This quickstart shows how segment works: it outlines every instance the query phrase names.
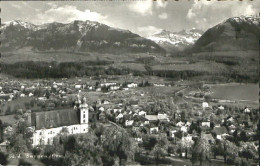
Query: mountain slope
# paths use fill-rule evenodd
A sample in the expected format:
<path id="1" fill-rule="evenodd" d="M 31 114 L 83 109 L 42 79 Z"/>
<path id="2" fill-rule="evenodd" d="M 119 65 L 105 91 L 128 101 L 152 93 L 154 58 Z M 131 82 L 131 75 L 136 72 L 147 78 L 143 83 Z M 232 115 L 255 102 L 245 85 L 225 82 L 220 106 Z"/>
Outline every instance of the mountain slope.
<path id="1" fill-rule="evenodd" d="M 33 50 L 38 50 L 42 51 L 55 50 L 80 51 L 86 52 L 90 51 L 97 52 L 112 52 L 110 53 L 119 52 L 165 52 L 162 48 L 154 42 L 144 38 L 127 30 L 124 30 L 113 28 L 101 23 L 89 21 L 74 21 L 68 24 L 57 23 L 57 22 L 46 24 L 40 25 L 36 25 L 20 21 L 13 21 L 1 26 L 1 31 L 2 33 L 1 38 L 2 44 L 1 51 L 13 51 L 25 47 L 32 47 Z"/>
<path id="2" fill-rule="evenodd" d="M 183 30 L 179 32 L 172 32 L 164 30 L 161 31 L 153 35 L 148 37 L 148 39 L 152 40 L 158 44 L 162 47 L 169 51 L 182 50 L 193 45 L 198 38 L 202 35 L 203 31 L 196 29 L 190 29 L 192 30 L 188 31 Z"/>
<path id="3" fill-rule="evenodd" d="M 198 40 L 194 45 L 193 50 L 197 52 L 202 52 L 223 51 L 228 51 L 251 50 L 258 50 L 259 46 L 260 28 L 259 26 L 260 18 L 259 16 L 239 16 L 241 17 L 236 17 L 230 18 L 206 31 Z"/>

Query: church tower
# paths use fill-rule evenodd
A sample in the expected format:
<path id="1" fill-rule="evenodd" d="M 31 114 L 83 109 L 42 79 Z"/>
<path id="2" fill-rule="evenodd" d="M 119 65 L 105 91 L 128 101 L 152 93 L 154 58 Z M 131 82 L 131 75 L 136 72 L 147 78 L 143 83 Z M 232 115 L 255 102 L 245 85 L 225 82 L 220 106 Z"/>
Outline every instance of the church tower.
<path id="1" fill-rule="evenodd" d="M 88 124 L 89 115 L 88 117 L 89 113 L 89 108 L 87 102 L 86 104 L 86 99 L 84 96 L 83 101 L 83 102 L 84 103 L 80 104 L 79 108 L 80 106 L 80 124 Z"/>

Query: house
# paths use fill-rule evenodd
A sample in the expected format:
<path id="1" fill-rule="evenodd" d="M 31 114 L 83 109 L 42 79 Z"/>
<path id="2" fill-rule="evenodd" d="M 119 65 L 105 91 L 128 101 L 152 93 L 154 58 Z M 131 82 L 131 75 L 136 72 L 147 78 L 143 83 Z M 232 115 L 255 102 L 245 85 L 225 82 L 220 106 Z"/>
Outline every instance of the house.
<path id="1" fill-rule="evenodd" d="M 171 138 L 175 138 L 175 134 L 177 131 L 177 129 L 172 129 L 174 130 L 169 131 L 169 135 Z"/>
<path id="2" fill-rule="evenodd" d="M 110 90 L 117 90 L 121 88 L 118 86 L 110 86 Z"/>
<path id="3" fill-rule="evenodd" d="M 191 122 L 186 122 L 185 126 L 188 126 L 188 128 L 191 124 Z"/>
<path id="4" fill-rule="evenodd" d="M 158 84 L 154 83 L 153 85 L 159 87 L 157 86 L 161 87 L 164 87 L 166 85 L 162 84 Z"/>
<path id="5" fill-rule="evenodd" d="M 38 100 L 43 101 L 48 99 L 45 97 L 38 97 Z"/>
<path id="6" fill-rule="evenodd" d="M 204 127 L 209 127 L 210 129 L 210 122 L 202 122 L 201 126 Z"/>
<path id="7" fill-rule="evenodd" d="M 150 127 L 150 132 L 151 134 L 158 133 L 159 129 L 158 127 L 152 127 L 151 129 Z"/>
<path id="8" fill-rule="evenodd" d="M 181 126 L 180 131 L 181 129 L 181 131 L 186 133 L 188 130 L 189 129 L 185 126 Z"/>
<path id="9" fill-rule="evenodd" d="M 246 107 L 244 110 L 244 113 L 250 113 L 251 112 L 250 109 Z"/>
<path id="10" fill-rule="evenodd" d="M 118 114 L 118 116 L 116 118 L 116 120 L 118 120 L 122 118 L 123 118 L 123 114 L 122 113 Z"/>
<path id="11" fill-rule="evenodd" d="M 220 140 L 222 140 L 224 136 L 228 134 L 228 133 L 227 129 L 223 126 L 221 127 L 214 127 L 213 131 L 212 131 L 215 135 L 216 133 L 216 138 Z"/>
<path id="12" fill-rule="evenodd" d="M 229 131 L 231 134 L 235 132 L 236 128 L 236 126 L 232 124 L 233 125 L 231 125 L 228 127 Z"/>
<path id="13" fill-rule="evenodd" d="M 208 141 L 208 143 L 212 144 L 215 143 L 215 139 L 213 138 L 212 134 L 201 133 L 201 138 L 202 138 Z"/>
<path id="14" fill-rule="evenodd" d="M 227 119 L 228 122 L 233 123 L 235 119 L 232 117 L 231 117 Z"/>
<path id="15" fill-rule="evenodd" d="M 0 143 L 0 151 L 4 152 L 7 151 L 7 146 L 11 143 L 7 140 L 3 141 L 5 142 Z"/>
<path id="16" fill-rule="evenodd" d="M 145 120 L 147 121 L 144 121 L 144 125 L 148 125 L 149 124 L 149 120 Z"/>
<path id="17" fill-rule="evenodd" d="M 75 89 L 81 89 L 81 85 L 75 85 Z"/>
<path id="18" fill-rule="evenodd" d="M 106 100 L 104 100 L 103 104 L 110 104 L 110 102 Z"/>
<path id="19" fill-rule="evenodd" d="M 103 124 L 106 120 L 106 115 L 104 111 L 100 113 L 99 115 L 99 119 Z"/>
<path id="20" fill-rule="evenodd" d="M 53 138 L 58 135 L 61 131 L 65 129 L 67 130 L 69 134 L 73 134 L 86 133 L 88 132 L 88 116 L 89 108 L 85 98 L 84 99 L 84 103 L 79 106 L 79 110 L 69 109 L 51 111 L 43 112 L 37 112 L 31 113 L 29 118 L 28 119 L 29 124 L 30 124 L 34 131 L 33 133 L 32 140 L 32 146 L 53 144 Z"/>
<path id="21" fill-rule="evenodd" d="M 134 88 L 138 86 L 138 84 L 134 83 L 131 83 L 127 84 L 127 87 L 130 88 Z"/>
<path id="22" fill-rule="evenodd" d="M 210 105 L 206 102 L 203 102 L 202 104 L 202 108 L 208 108 L 209 106 Z"/>
<path id="23" fill-rule="evenodd" d="M 145 118 L 150 122 L 154 122 L 158 120 L 158 116 L 156 115 L 145 115 Z"/>
<path id="24" fill-rule="evenodd" d="M 185 140 L 185 142 L 191 142 L 192 140 L 192 136 L 188 134 L 187 136 L 181 138 L 183 139 L 181 140 Z"/>
<path id="25" fill-rule="evenodd" d="M 146 112 L 145 111 L 141 111 L 137 113 L 139 114 L 137 115 L 142 116 L 146 116 Z"/>
<path id="26" fill-rule="evenodd" d="M 220 110 L 224 110 L 224 107 L 222 105 L 217 108 Z"/>
<path id="27" fill-rule="evenodd" d="M 158 120 L 163 121 L 169 121 L 168 116 L 167 114 L 161 114 L 157 113 L 159 114 L 156 116 L 158 116 Z"/>
<path id="28" fill-rule="evenodd" d="M 104 107 L 100 107 L 99 110 L 100 111 L 102 112 L 105 111 Z"/>
<path id="29" fill-rule="evenodd" d="M 185 122 L 181 122 L 181 121 L 177 123 L 176 126 L 180 127 L 185 125 Z"/>
<path id="30" fill-rule="evenodd" d="M 126 120 L 125 122 L 125 126 L 132 126 L 134 122 L 134 120 Z"/>
<path id="31" fill-rule="evenodd" d="M 101 87 L 115 86 L 117 84 L 113 82 L 110 83 L 101 83 Z"/>
<path id="32" fill-rule="evenodd" d="M 139 142 L 143 142 L 142 138 L 140 137 L 134 138 L 135 140 L 135 141 Z"/>
<path id="33" fill-rule="evenodd" d="M 119 112 L 121 113 L 122 109 L 120 108 L 115 108 L 113 109 L 114 113 Z"/>

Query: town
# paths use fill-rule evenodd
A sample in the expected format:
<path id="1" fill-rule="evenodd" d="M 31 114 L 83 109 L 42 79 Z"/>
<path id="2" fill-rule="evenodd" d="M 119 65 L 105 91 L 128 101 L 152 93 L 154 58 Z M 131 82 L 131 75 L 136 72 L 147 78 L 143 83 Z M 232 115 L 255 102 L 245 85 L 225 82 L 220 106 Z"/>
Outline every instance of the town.
<path id="1" fill-rule="evenodd" d="M 0 159 L 15 165 L 19 162 L 23 165 L 77 165 L 77 163 L 83 163 L 91 165 L 154 165 L 161 164 L 184 165 L 223 165 L 227 164 L 236 165 L 257 165 L 258 159 L 258 139 L 257 126 L 259 118 L 259 110 L 257 103 L 240 100 L 224 100 L 214 98 L 212 90 L 214 86 L 208 83 L 183 80 L 169 80 L 165 78 L 150 76 L 141 77 L 130 75 L 120 76 L 106 76 L 54 79 L 37 79 L 31 80 L 12 78 L 5 76 L 0 78 L 0 98 L 1 152 Z"/>

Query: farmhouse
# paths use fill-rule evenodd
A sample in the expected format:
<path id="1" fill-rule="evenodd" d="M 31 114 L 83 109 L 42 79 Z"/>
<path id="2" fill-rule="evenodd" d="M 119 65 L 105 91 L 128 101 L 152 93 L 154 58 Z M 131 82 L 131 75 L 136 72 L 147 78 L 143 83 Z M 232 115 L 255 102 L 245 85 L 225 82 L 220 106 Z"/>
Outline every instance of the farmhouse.
<path id="1" fill-rule="evenodd" d="M 216 134 L 216 138 L 220 140 L 222 140 L 225 135 L 227 135 L 228 132 L 226 128 L 222 126 L 223 127 L 214 127 L 213 132 L 214 133 Z"/>
<path id="2" fill-rule="evenodd" d="M 210 105 L 206 102 L 203 102 L 202 104 L 202 108 L 208 108 L 209 106 Z"/>
<path id="3" fill-rule="evenodd" d="M 59 134 L 62 130 L 66 129 L 69 134 L 73 134 L 86 133 L 88 132 L 88 116 L 89 108 L 85 98 L 84 97 L 84 102 L 78 107 L 80 108 L 76 110 L 72 109 L 58 110 L 54 111 L 42 112 L 30 113 L 31 117 L 28 118 L 31 125 L 31 128 L 34 130 L 32 138 L 32 146 L 53 144 L 53 138 Z"/>

